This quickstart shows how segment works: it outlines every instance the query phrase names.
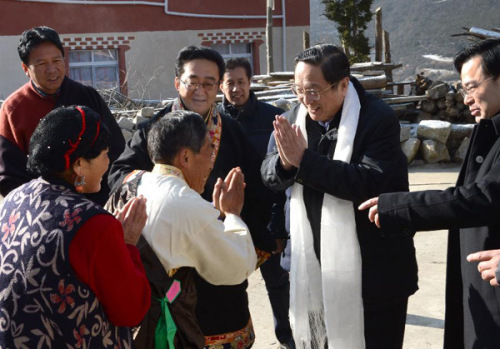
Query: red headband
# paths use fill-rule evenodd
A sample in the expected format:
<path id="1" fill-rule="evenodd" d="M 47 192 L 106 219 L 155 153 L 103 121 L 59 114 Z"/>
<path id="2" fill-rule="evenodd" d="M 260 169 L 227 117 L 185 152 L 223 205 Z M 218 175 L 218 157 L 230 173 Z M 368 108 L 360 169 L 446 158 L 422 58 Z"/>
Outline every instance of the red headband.
<path id="1" fill-rule="evenodd" d="M 68 141 L 71 147 L 66 152 L 64 156 L 65 160 L 65 169 L 68 169 L 70 165 L 70 156 L 77 148 L 81 140 L 81 138 L 86 128 L 86 120 L 85 113 L 79 106 L 75 107 L 80 113 L 82 117 L 82 127 L 77 139 L 75 143 L 73 144 L 70 138 Z"/>

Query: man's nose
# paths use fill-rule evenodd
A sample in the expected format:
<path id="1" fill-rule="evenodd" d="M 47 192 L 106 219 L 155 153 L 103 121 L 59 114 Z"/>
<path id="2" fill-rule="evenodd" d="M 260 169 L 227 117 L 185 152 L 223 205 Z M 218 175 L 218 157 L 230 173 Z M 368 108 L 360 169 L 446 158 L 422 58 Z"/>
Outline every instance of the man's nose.
<path id="1" fill-rule="evenodd" d="M 302 100 L 303 104 L 308 105 L 309 105 L 315 102 L 315 98 L 314 100 L 311 96 L 307 95 L 309 94 L 305 94 L 302 96 Z"/>
<path id="2" fill-rule="evenodd" d="M 56 69 L 56 64 L 50 63 L 48 63 L 47 66 L 46 70 L 48 71 L 46 72 L 54 72 Z"/>
<path id="3" fill-rule="evenodd" d="M 464 99 L 464 103 L 465 105 L 469 105 L 473 104 L 474 100 L 471 94 L 466 94 L 468 95 L 465 95 Z"/>

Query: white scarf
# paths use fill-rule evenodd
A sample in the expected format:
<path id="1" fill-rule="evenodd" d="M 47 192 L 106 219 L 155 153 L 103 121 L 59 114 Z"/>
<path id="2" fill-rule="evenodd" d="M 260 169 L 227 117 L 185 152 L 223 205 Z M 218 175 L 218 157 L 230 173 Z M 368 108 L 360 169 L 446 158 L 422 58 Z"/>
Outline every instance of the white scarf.
<path id="1" fill-rule="evenodd" d="M 329 349 L 365 349 L 361 275 L 361 254 L 357 236 L 353 205 L 351 201 L 343 200 L 325 193 L 321 214 L 321 267 L 314 251 L 313 236 L 303 200 L 303 185 L 295 183 L 292 189 L 291 200 L 291 271 L 290 314 L 293 333 L 297 348 L 311 349 L 323 349 L 327 340 Z M 352 155 L 353 145 L 359 118 L 360 104 L 356 90 L 350 81 L 344 103 L 338 133 L 338 138 L 333 159 L 349 163 Z M 306 122 L 307 108 L 301 104 L 295 123 L 300 127 L 307 142 Z"/>

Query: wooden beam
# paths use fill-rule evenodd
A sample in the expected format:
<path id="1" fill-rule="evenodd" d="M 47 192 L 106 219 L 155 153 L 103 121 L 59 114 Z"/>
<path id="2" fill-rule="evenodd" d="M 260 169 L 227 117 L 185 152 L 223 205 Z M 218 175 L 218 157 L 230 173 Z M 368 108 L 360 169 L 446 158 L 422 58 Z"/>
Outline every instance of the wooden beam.
<path id="1" fill-rule="evenodd" d="M 383 40 L 382 17 L 382 10 L 380 6 L 379 8 L 377 8 L 375 12 L 376 18 L 375 22 L 376 26 L 375 31 L 375 60 L 378 61 L 382 61 L 382 50 L 383 52 L 382 44 Z"/>

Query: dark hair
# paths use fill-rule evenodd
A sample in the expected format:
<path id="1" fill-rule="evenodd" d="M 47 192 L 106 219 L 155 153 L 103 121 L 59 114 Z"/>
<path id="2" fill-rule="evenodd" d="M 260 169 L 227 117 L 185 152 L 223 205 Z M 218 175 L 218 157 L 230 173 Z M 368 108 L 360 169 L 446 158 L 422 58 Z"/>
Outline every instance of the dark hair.
<path id="1" fill-rule="evenodd" d="M 21 36 L 20 41 L 18 45 L 18 53 L 20 58 L 22 62 L 28 65 L 29 61 L 29 57 L 32 50 L 42 43 L 48 42 L 54 44 L 61 52 L 64 58 L 64 52 L 62 44 L 59 36 L 57 32 L 51 28 L 44 26 L 39 27 L 35 27 L 31 29 L 24 31 Z"/>
<path id="2" fill-rule="evenodd" d="M 40 176 L 59 173 L 69 168 L 77 158 L 93 159 L 100 155 L 102 151 L 109 147 L 109 131 L 97 113 L 85 106 L 68 106 L 55 109 L 42 118 L 32 135 L 30 140 L 27 167 L 27 171 L 35 176 Z"/>
<path id="3" fill-rule="evenodd" d="M 342 50 L 331 44 L 320 44 L 307 49 L 296 56 L 294 60 L 296 66 L 298 62 L 302 62 L 320 67 L 326 81 L 332 84 L 337 82 L 346 77 L 350 77 L 350 67 L 348 58 Z"/>
<path id="4" fill-rule="evenodd" d="M 231 70 L 232 70 L 239 67 L 244 68 L 247 76 L 249 80 L 251 79 L 252 75 L 252 69 L 250 63 L 246 58 L 239 57 L 237 58 L 232 58 L 226 61 L 225 71 L 226 69 L 226 71 Z"/>
<path id="5" fill-rule="evenodd" d="M 500 39 L 487 39 L 473 43 L 461 50 L 454 58 L 454 66 L 460 75 L 464 63 L 476 56 L 482 56 L 482 62 L 481 62 L 483 73 L 488 77 L 496 77 L 500 76 Z"/>
<path id="6" fill-rule="evenodd" d="M 207 128 L 202 116 L 194 112 L 181 110 L 168 113 L 155 123 L 151 128 L 148 134 L 148 150 L 151 160 L 156 163 L 168 164 L 172 164 L 175 157 L 182 147 L 186 147 L 199 154 L 207 133 Z"/>
<path id="7" fill-rule="evenodd" d="M 200 46 L 187 46 L 180 50 L 177 57 L 175 67 L 175 76 L 179 78 L 184 72 L 184 65 L 188 62 L 197 59 L 205 59 L 214 62 L 218 66 L 219 74 L 219 80 L 222 80 L 225 69 L 225 65 L 224 60 L 220 54 L 216 51 L 212 49 L 206 47 Z"/>

